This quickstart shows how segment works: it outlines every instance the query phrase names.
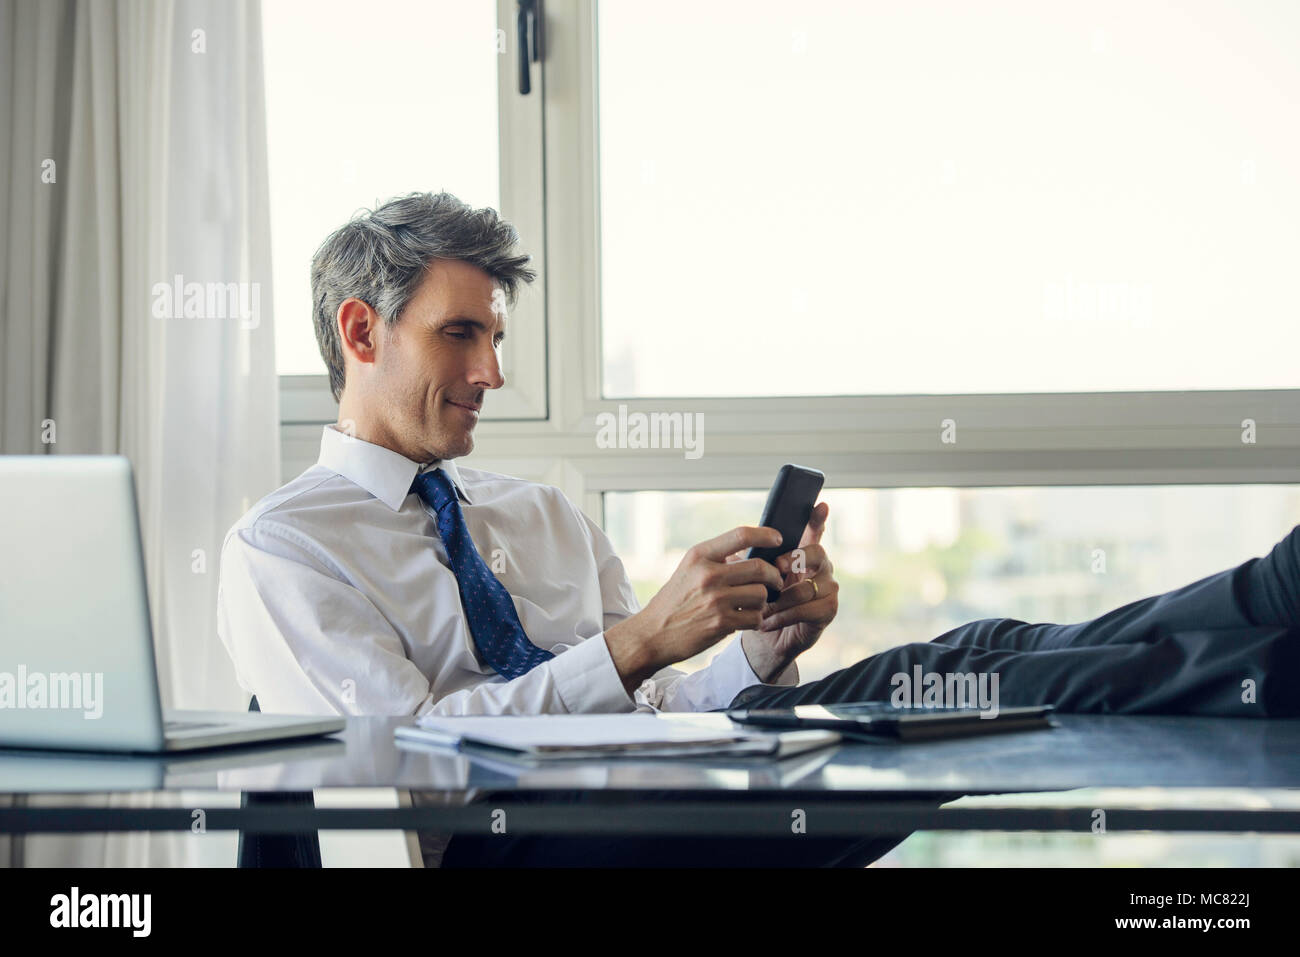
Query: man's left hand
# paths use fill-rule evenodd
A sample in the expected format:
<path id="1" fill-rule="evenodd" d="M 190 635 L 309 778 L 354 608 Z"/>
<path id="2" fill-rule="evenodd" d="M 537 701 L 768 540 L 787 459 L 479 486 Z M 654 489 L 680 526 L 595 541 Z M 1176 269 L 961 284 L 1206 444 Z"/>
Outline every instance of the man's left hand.
<path id="1" fill-rule="evenodd" d="M 833 575 L 833 565 L 820 543 L 829 513 L 829 505 L 820 502 L 814 509 L 797 549 L 778 558 L 775 563 L 783 578 L 783 589 L 777 601 L 765 605 L 759 630 L 742 633 L 742 645 L 757 675 L 765 682 L 773 681 L 784 672 L 795 659 L 814 644 L 837 613 L 839 586 Z"/>

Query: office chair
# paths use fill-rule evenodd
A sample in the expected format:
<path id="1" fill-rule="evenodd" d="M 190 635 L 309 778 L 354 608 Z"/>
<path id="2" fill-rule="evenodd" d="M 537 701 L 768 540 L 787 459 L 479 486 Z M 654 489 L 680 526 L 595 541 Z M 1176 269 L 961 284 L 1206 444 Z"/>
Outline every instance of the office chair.
<path id="1" fill-rule="evenodd" d="M 246 833 L 240 830 L 236 867 L 323 868 L 318 833 L 314 830 L 289 834 L 267 833 Z M 313 791 L 299 792 L 243 792 L 241 796 L 241 808 L 275 806 L 314 809 Z M 261 712 L 257 699 L 252 696 L 248 711 Z"/>

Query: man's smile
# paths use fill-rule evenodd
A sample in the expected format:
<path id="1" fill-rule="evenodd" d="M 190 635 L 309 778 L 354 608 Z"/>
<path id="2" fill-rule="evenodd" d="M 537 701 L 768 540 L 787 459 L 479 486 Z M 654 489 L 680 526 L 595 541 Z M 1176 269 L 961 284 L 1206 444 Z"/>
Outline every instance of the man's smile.
<path id="1" fill-rule="evenodd" d="M 448 399 L 447 402 L 452 405 L 465 411 L 477 420 L 479 412 L 482 406 L 481 400 L 477 402 L 459 402 Z"/>

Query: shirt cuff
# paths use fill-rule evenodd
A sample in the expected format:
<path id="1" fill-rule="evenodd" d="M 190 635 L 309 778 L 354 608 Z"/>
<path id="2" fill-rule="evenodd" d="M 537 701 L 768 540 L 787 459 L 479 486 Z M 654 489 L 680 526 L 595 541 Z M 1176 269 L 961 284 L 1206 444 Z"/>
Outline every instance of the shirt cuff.
<path id="1" fill-rule="evenodd" d="M 603 633 L 581 641 L 558 654 L 549 664 L 559 697 L 569 713 L 619 713 L 635 710 L 635 703 L 627 693 L 609 652 Z"/>
<path id="2" fill-rule="evenodd" d="M 794 686 L 798 684 L 799 673 L 795 661 L 772 683 L 763 682 L 754 671 L 743 648 L 741 639 L 738 635 L 710 663 L 709 669 L 713 674 L 715 693 L 720 700 L 724 698 L 728 703 L 745 688 L 759 685 L 774 687 Z"/>

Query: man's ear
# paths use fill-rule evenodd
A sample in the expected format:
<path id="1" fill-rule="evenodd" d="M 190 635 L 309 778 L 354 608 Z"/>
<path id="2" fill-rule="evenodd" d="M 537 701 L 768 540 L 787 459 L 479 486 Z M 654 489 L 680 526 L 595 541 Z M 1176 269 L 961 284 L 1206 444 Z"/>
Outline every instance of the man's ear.
<path id="1" fill-rule="evenodd" d="M 358 298 L 348 298 L 341 303 L 336 314 L 336 321 L 342 349 L 345 355 L 361 363 L 370 364 L 376 361 L 379 336 L 382 320 L 370 305 Z"/>

